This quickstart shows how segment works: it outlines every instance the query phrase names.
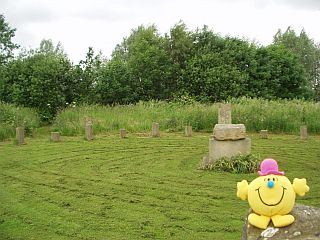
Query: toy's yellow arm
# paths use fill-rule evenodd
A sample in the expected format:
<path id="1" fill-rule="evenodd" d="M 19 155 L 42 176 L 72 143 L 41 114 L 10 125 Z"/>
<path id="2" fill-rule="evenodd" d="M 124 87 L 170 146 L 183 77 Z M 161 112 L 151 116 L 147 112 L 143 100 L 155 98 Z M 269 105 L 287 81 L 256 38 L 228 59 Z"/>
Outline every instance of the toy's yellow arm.
<path id="1" fill-rule="evenodd" d="M 298 194 L 300 196 L 304 196 L 306 192 L 308 192 L 310 188 L 309 187 L 306 182 L 306 179 L 305 178 L 301 179 L 295 178 L 293 181 L 293 188 L 296 194 Z"/>
<path id="2" fill-rule="evenodd" d="M 248 195 L 248 182 L 246 180 L 242 180 L 242 181 L 237 183 L 237 197 L 238 197 L 243 200 L 246 200 Z"/>

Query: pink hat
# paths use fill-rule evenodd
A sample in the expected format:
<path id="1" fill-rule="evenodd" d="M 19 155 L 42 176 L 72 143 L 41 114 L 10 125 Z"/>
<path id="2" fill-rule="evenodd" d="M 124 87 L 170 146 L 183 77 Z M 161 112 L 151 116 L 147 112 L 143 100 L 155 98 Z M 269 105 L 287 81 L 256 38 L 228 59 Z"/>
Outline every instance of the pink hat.
<path id="1" fill-rule="evenodd" d="M 278 166 L 277 162 L 273 159 L 266 159 L 262 161 L 260 165 L 260 171 L 258 171 L 259 175 L 261 176 L 265 176 L 271 174 L 280 175 L 284 175 L 284 172 L 279 172 L 278 170 Z"/>

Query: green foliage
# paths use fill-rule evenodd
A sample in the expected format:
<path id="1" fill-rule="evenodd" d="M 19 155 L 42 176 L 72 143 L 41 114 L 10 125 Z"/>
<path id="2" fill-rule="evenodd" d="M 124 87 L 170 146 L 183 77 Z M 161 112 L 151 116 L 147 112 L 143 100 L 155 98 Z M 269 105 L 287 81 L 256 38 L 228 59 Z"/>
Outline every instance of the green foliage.
<path id="1" fill-rule="evenodd" d="M 75 101 L 78 103 L 94 103 L 98 102 L 97 89 L 98 80 L 104 76 L 99 71 L 101 64 L 102 66 L 103 60 L 101 54 L 95 55 L 92 47 L 89 47 L 85 60 L 80 60 L 78 65 L 74 66 L 73 73 L 73 79 L 71 88 L 72 92 L 67 96 L 69 103 Z"/>
<path id="2" fill-rule="evenodd" d="M 204 170 L 210 170 L 227 172 L 234 173 L 241 173 L 246 174 L 251 173 L 255 173 L 258 171 L 261 158 L 253 154 L 243 155 L 239 154 L 241 155 L 234 156 L 230 158 L 224 157 L 215 161 L 212 163 L 208 165 L 203 167 Z"/>
<path id="3" fill-rule="evenodd" d="M 18 57 L 7 61 L 12 55 L 12 50 L 17 46 L 11 43 L 15 30 L 10 28 L 1 14 L 0 26 L 3 25 L 3 42 L 8 45 L 5 64 L 0 64 L 0 100 L 24 106 L 36 108 L 44 121 L 52 121 L 57 112 L 72 104 L 102 104 L 106 105 L 129 104 L 135 104 L 141 101 L 172 101 L 176 102 L 175 98 L 181 99 L 187 96 L 193 100 L 208 103 L 228 100 L 241 97 L 272 99 L 318 99 L 320 90 L 319 84 L 320 54 L 319 46 L 311 40 L 303 30 L 298 37 L 290 28 L 283 34 L 279 31 L 274 39 L 274 43 L 268 46 L 260 46 L 247 40 L 227 36 L 223 37 L 215 33 L 206 26 L 200 29 L 193 31 L 188 30 L 185 24 L 180 21 L 172 27 L 168 33 L 161 35 L 155 25 L 147 26 L 140 26 L 132 30 L 131 34 L 115 47 L 110 60 L 104 59 L 100 53 L 96 55 L 90 46 L 85 59 L 80 61 L 78 65 L 73 65 L 64 53 L 60 43 L 55 47 L 51 40 L 43 40 L 39 48 L 28 51 L 22 51 Z M 195 129 L 202 129 L 207 127 L 199 117 L 194 117 Z M 174 129 L 181 125 L 175 118 L 167 121 Z"/>
<path id="4" fill-rule="evenodd" d="M 15 33 L 16 29 L 10 27 L 8 23 L 6 22 L 5 18 L 1 13 L 0 16 L 0 67 L 13 57 L 13 50 L 19 47 L 18 45 L 13 43 L 12 40 L 12 39 L 15 35 Z"/>
<path id="5" fill-rule="evenodd" d="M 244 179 L 251 181 L 259 175 L 255 174 L 233 174 L 222 172 L 197 170 L 197 165 L 207 151 L 208 143 L 208 134 L 196 134 L 191 138 L 171 133 L 163 134 L 161 138 L 141 137 L 141 135 L 129 134 L 127 139 L 120 139 L 118 134 L 98 136 L 95 141 L 88 142 L 79 137 L 64 137 L 61 143 L 52 144 L 47 139 L 28 139 L 28 144 L 21 147 L 6 143 L 0 143 L 0 200 L 0 235 L 2 239 L 60 239 L 64 240 L 95 239 L 193 239 L 215 239 L 228 240 L 241 239 L 244 218 L 248 210 L 248 203 L 236 197 L 236 183 Z M 312 136 L 305 143 L 295 136 L 275 135 L 270 142 L 260 139 L 258 135 L 250 135 L 253 140 L 252 153 L 261 155 L 262 159 L 271 157 L 277 160 L 281 171 L 285 171 L 286 175 L 291 181 L 295 178 L 306 178 L 311 190 L 304 198 L 297 197 L 298 203 L 320 207 L 319 141 L 319 136 Z"/>
<path id="6" fill-rule="evenodd" d="M 30 134 L 32 129 L 35 128 L 39 127 L 40 121 L 40 119 L 37 113 L 33 110 L 29 108 L 19 107 L 17 107 L 11 104 L 1 103 L 0 101 L 0 141 L 10 138 L 15 136 L 15 128 L 18 127 L 24 127 L 27 135 Z"/>
<path id="7" fill-rule="evenodd" d="M 194 131 L 204 131 L 211 132 L 214 126 L 218 121 L 218 104 L 202 104 L 194 101 L 186 97 L 179 101 L 172 102 L 152 101 L 122 106 L 118 105 L 114 106 L 86 105 L 70 107 L 59 113 L 53 125 L 61 131 L 63 135 L 74 135 L 83 134 L 84 130 L 83 126 L 85 116 L 92 116 L 94 132 L 99 133 L 119 131 L 122 127 L 131 132 L 141 132 L 150 131 L 152 122 L 158 122 L 162 131 L 183 131 L 186 125 L 191 125 Z M 244 123 L 248 132 L 258 132 L 262 129 L 266 129 L 274 133 L 287 133 L 298 134 L 301 125 L 307 124 L 309 133 L 318 133 L 320 130 L 320 125 L 318 119 L 320 119 L 320 105 L 317 103 L 298 100 L 270 100 L 241 98 L 239 99 L 232 99 L 232 115 L 233 123 Z"/>
<path id="8" fill-rule="evenodd" d="M 305 72 L 306 83 L 307 83 L 309 88 L 313 93 L 313 97 L 318 100 L 320 99 L 320 87 L 319 83 L 320 73 L 320 49 L 319 44 L 317 44 L 311 39 L 308 36 L 303 28 L 298 36 L 291 27 L 288 27 L 286 31 L 283 34 L 280 29 L 274 37 L 274 45 L 281 45 L 288 49 L 292 53 L 296 56 L 298 60 L 303 67 Z"/>
<path id="9" fill-rule="evenodd" d="M 21 56 L 7 64 L 5 69 L 4 78 L 5 85 L 1 97 L 3 101 L 37 109 L 41 115 L 41 119 L 45 121 L 50 121 L 54 117 L 58 110 L 64 107 L 66 103 L 66 95 L 70 90 L 72 79 L 71 64 L 64 54 L 61 53 L 59 49 L 54 49 L 52 42 L 44 39 L 39 50 L 28 52 L 26 56 Z"/>

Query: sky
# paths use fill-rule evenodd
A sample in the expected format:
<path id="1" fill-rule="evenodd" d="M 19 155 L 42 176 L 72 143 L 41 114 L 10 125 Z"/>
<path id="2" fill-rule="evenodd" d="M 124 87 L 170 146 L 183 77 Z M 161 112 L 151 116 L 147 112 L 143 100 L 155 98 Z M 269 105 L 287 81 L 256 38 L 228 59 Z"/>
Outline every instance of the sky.
<path id="1" fill-rule="evenodd" d="M 316 43 L 320 43 L 320 0 L 191 0 L 54 0 L 0 0 L 0 14 L 3 14 L 11 27 L 16 28 L 16 35 L 12 41 L 25 48 L 38 48 L 42 39 L 51 39 L 56 45 L 59 41 L 71 60 L 76 63 L 80 60 L 84 59 L 89 47 L 92 47 L 97 54 L 100 50 L 108 59 L 117 44 L 121 43 L 124 37 L 128 37 L 132 30 L 141 25 L 147 26 L 155 24 L 160 34 L 168 33 L 173 26 L 181 20 L 186 24 L 189 31 L 206 25 L 213 31 L 223 36 L 227 35 L 246 39 L 264 45 L 272 43 L 273 37 L 279 28 L 284 32 L 289 25 L 299 34 L 303 27 L 307 33 Z"/>

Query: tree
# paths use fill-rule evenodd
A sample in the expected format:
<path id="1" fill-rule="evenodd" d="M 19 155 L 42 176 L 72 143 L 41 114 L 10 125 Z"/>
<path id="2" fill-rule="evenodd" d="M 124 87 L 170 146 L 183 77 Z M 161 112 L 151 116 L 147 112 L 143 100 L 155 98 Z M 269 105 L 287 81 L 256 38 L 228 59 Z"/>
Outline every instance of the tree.
<path id="1" fill-rule="evenodd" d="M 186 25 L 181 21 L 180 21 L 170 29 L 170 33 L 165 35 L 165 41 L 166 51 L 170 59 L 170 69 L 168 69 L 170 72 L 170 80 L 168 90 L 173 94 L 171 95 L 178 94 L 180 95 L 183 94 L 183 81 L 184 83 L 183 74 L 187 68 L 187 63 L 193 54 L 194 46 L 192 32 L 188 31 Z"/>
<path id="2" fill-rule="evenodd" d="M 257 58 L 257 70 L 251 77 L 255 79 L 253 82 L 251 91 L 255 93 L 256 97 L 260 97 L 268 99 L 283 98 L 291 99 L 296 98 L 308 98 L 308 90 L 305 76 L 305 72 L 297 57 L 290 51 L 282 45 L 271 45 L 267 47 L 260 47 L 257 51 L 256 60 Z"/>
<path id="3" fill-rule="evenodd" d="M 53 44 L 50 43 L 51 40 L 43 40 L 39 49 L 29 51 L 28 55 L 23 55 L 7 63 L 4 76 L 5 83 L 3 93 L 1 97 L 3 101 L 14 103 L 20 105 L 38 109 L 43 120 L 50 121 L 54 117 L 58 110 L 64 108 L 66 105 L 66 96 L 69 91 L 70 83 L 72 80 L 72 66 L 65 54 L 61 54 L 61 51 L 55 51 L 55 48 L 52 48 Z M 40 48 L 47 44 L 52 47 L 46 48 Z"/>
<path id="4" fill-rule="evenodd" d="M 242 96 L 247 94 L 247 87 L 249 80 L 250 69 L 252 68 L 255 54 L 255 46 L 245 41 L 239 39 L 228 37 L 224 38 L 216 34 L 205 26 L 201 29 L 198 29 L 193 35 L 193 49 L 194 53 L 188 60 L 188 64 L 183 76 L 184 82 L 184 91 L 199 100 L 212 101 L 218 101 L 225 100 L 231 97 L 235 97 Z"/>
<path id="5" fill-rule="evenodd" d="M 19 45 L 15 44 L 12 41 L 12 39 L 15 35 L 16 28 L 11 28 L 7 22 L 6 23 L 5 18 L 4 16 L 0 14 L 0 66 L 7 62 L 7 61 L 13 57 L 13 50 L 19 47 Z"/>
<path id="6" fill-rule="evenodd" d="M 303 28 L 299 35 L 297 35 L 294 30 L 289 26 L 283 34 L 279 29 L 274 38 L 274 44 L 278 45 L 282 45 L 288 49 L 294 54 L 296 55 L 299 61 L 303 66 L 305 70 L 305 75 L 309 88 L 315 92 L 315 97 L 319 99 L 320 98 L 319 91 L 317 94 L 317 89 L 319 89 L 320 71 L 320 50 L 319 46 L 311 39 L 308 36 Z"/>
<path id="7" fill-rule="evenodd" d="M 101 54 L 95 55 L 92 47 L 89 47 L 85 60 L 81 60 L 78 65 L 75 66 L 74 77 L 74 95 L 77 102 L 88 103 L 95 103 L 97 100 L 97 91 L 96 87 L 98 83 L 99 74 L 99 70 L 104 60 L 102 58 Z"/>
<path id="8" fill-rule="evenodd" d="M 134 101 L 156 99 L 167 99 L 171 97 L 172 93 L 170 88 L 171 84 L 170 72 L 171 68 L 170 59 L 165 47 L 165 39 L 159 35 L 155 26 L 153 25 L 148 27 L 140 26 L 136 29 L 133 29 L 130 36 L 124 39 L 123 42 L 116 47 L 112 55 L 112 60 L 108 63 L 114 65 L 107 68 L 108 70 L 113 72 L 108 74 L 104 70 L 104 76 L 109 78 L 101 79 L 106 83 L 105 86 L 116 86 L 121 83 L 125 83 L 125 85 L 118 85 L 128 88 L 128 87 L 134 91 L 131 95 L 132 96 L 125 98 Z M 121 65 L 121 71 L 114 71 L 115 64 Z M 126 72 L 125 76 L 131 79 L 124 79 L 123 71 Z"/>

